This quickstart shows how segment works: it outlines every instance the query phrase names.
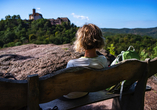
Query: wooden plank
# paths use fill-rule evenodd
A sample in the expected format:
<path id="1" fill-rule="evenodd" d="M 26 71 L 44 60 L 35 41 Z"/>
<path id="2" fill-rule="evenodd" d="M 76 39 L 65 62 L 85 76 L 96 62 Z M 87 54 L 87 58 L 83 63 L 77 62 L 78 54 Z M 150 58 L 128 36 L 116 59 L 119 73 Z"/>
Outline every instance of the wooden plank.
<path id="1" fill-rule="evenodd" d="M 22 107 L 27 105 L 27 81 L 25 80 L 18 80 L 20 81 L 8 79 L 2 78 L 0 78 L 0 110 L 16 110 Z"/>
<path id="2" fill-rule="evenodd" d="M 35 75 L 30 75 L 27 77 L 28 83 L 28 90 L 27 105 L 27 109 L 30 110 L 39 110 L 39 78 L 37 74 L 33 74 Z"/>
<path id="3" fill-rule="evenodd" d="M 77 99 L 69 100 L 60 100 L 60 98 L 53 100 L 49 102 L 40 104 L 40 107 L 44 110 L 48 108 L 54 108 L 52 107 L 57 106 L 59 110 L 65 110 L 72 109 L 82 106 L 93 103 L 109 99 L 117 97 L 119 97 L 119 94 L 115 94 L 108 92 L 104 90 L 100 91 L 94 92 L 90 92 L 87 96 Z M 133 94 L 135 89 L 134 89 L 130 91 L 128 91 L 123 93 L 123 96 L 130 95 L 128 94 Z M 151 89 L 146 89 L 146 91 L 148 91 Z"/>
<path id="4" fill-rule="evenodd" d="M 150 73 L 149 77 L 150 77 L 155 74 L 157 73 L 157 57 L 153 59 L 150 61 Z"/>
<path id="5" fill-rule="evenodd" d="M 114 97 L 118 97 L 120 95 L 118 94 L 110 94 L 109 92 L 105 91 L 99 91 L 95 92 L 91 92 L 86 96 L 82 98 L 71 100 L 66 101 L 58 99 L 56 99 L 47 103 L 40 104 L 40 106 L 42 109 L 53 108 L 55 106 L 57 106 L 59 110 L 67 110 L 72 109 L 85 105 L 100 101 L 106 100 Z"/>
<path id="6" fill-rule="evenodd" d="M 138 81 L 137 85 L 136 86 L 134 95 L 133 99 L 133 103 L 131 104 L 130 102 L 130 104 L 132 107 L 132 109 L 131 108 L 127 110 L 131 110 L 135 109 L 133 110 L 137 109 L 140 110 L 144 110 L 144 99 L 146 86 L 148 78 L 148 76 L 150 73 L 150 58 L 149 58 L 145 60 L 147 62 L 147 66 L 146 71 Z M 135 106 L 132 106 L 133 104 Z"/>

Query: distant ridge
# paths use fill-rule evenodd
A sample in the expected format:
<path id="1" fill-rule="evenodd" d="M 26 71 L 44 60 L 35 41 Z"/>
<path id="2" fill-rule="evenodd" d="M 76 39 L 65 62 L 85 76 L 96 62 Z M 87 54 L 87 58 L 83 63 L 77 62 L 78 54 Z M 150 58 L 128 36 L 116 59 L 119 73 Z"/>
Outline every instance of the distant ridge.
<path id="1" fill-rule="evenodd" d="M 155 38 L 157 38 L 157 27 L 153 27 L 155 28 L 135 28 L 131 29 L 127 28 L 118 29 L 114 28 L 101 28 L 103 33 L 103 35 L 107 35 L 122 34 L 134 34 L 144 36 L 145 35 Z"/>

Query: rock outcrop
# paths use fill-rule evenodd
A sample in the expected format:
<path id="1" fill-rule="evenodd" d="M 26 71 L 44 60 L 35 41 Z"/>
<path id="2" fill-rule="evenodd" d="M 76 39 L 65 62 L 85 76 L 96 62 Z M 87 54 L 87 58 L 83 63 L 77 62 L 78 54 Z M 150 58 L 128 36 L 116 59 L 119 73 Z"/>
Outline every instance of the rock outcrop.
<path id="1" fill-rule="evenodd" d="M 18 46 L 1 49 L 0 50 L 0 77 L 9 77 L 5 75 L 7 75 L 10 73 L 18 80 L 23 80 L 27 78 L 27 75 L 38 74 L 39 76 L 40 77 L 46 74 L 48 74 L 64 68 L 66 67 L 68 61 L 72 59 L 78 58 L 84 55 L 84 53 L 78 53 L 73 50 L 73 45 L 68 44 L 60 45 L 49 44 L 45 45 L 28 44 L 26 45 Z M 113 61 L 115 57 L 111 55 L 106 51 L 104 50 L 99 51 L 106 56 L 109 64 Z"/>

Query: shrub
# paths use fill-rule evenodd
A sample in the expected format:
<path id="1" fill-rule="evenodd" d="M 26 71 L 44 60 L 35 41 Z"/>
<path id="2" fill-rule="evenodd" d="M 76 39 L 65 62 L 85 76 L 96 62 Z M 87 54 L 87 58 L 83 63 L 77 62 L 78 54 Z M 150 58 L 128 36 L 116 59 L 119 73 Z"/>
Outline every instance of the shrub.
<path id="1" fill-rule="evenodd" d="M 37 38 L 34 34 L 30 34 L 29 37 L 29 42 L 30 42 L 35 39 Z"/>

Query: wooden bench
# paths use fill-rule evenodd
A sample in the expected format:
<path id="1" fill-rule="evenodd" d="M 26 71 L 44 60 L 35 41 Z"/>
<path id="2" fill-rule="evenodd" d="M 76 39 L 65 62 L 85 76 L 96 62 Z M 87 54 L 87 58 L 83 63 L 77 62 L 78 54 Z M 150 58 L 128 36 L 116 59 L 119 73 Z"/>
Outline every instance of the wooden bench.
<path id="1" fill-rule="evenodd" d="M 157 67 L 156 69 L 157 61 L 157 57 L 152 60 L 147 59 L 144 61 L 134 60 L 136 59 L 130 60 L 126 60 L 116 65 L 99 70 L 94 69 L 85 67 L 75 67 L 63 69 L 51 74 L 46 75 L 39 78 L 38 75 L 32 75 L 28 76 L 27 80 L 11 80 L 3 78 L 0 78 L 0 110 L 17 110 L 27 105 L 28 110 L 39 110 L 39 106 L 42 108 L 46 104 L 42 104 L 48 102 L 46 107 L 53 106 L 58 106 L 59 110 L 65 109 L 71 109 L 88 104 L 108 99 L 114 98 L 112 105 L 113 109 L 120 110 L 143 110 L 144 106 L 144 98 L 147 79 L 151 76 L 157 73 Z M 137 85 L 135 89 L 134 93 L 124 93 L 120 102 L 119 98 L 119 94 L 110 94 L 103 90 L 124 80 L 138 81 Z M 86 97 L 71 101 L 64 101 L 57 98 L 61 97 L 61 96 L 70 92 L 74 92 L 75 91 L 80 91 L 91 92 Z"/>

